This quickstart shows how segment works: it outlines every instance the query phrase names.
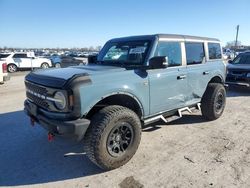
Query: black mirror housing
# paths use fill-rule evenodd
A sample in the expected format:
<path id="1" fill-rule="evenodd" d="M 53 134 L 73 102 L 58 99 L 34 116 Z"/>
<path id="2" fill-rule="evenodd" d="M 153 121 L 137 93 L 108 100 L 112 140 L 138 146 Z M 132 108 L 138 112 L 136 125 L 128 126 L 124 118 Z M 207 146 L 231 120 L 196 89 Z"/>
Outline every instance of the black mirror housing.
<path id="1" fill-rule="evenodd" d="M 228 62 L 230 65 L 233 61 L 232 60 L 228 60 Z"/>
<path id="2" fill-rule="evenodd" d="M 168 66 L 167 57 L 165 56 L 158 56 L 154 57 L 153 56 L 150 60 L 149 58 L 149 67 L 153 69 L 167 68 Z"/>

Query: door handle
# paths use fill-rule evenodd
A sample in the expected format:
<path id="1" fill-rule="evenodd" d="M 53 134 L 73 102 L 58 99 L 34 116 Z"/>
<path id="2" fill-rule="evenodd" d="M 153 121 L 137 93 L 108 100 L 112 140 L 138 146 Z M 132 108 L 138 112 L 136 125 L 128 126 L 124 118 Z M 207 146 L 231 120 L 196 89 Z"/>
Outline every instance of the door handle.
<path id="1" fill-rule="evenodd" d="M 184 75 L 181 75 L 177 76 L 177 78 L 178 80 L 182 80 L 186 78 L 188 76 Z"/>
<path id="2" fill-rule="evenodd" d="M 203 71 L 203 75 L 208 75 L 209 73 L 209 71 L 205 71 L 204 73 Z"/>

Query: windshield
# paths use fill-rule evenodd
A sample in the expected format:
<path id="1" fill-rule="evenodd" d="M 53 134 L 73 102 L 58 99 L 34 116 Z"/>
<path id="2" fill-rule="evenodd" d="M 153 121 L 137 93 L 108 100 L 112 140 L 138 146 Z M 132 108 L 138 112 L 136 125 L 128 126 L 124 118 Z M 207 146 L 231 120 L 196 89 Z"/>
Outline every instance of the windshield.
<path id="1" fill-rule="evenodd" d="M 233 60 L 232 64 L 250 64 L 250 53 L 246 53 L 248 54 L 242 54 L 236 57 L 234 61 Z"/>
<path id="2" fill-rule="evenodd" d="M 139 65 L 143 65 L 149 49 L 150 45 L 150 41 L 143 40 L 141 41 L 130 41 L 112 42 L 108 42 L 104 47 L 98 57 L 98 62 L 103 63 L 101 64 L 116 65 L 120 66 L 122 65 L 126 66 L 127 65 L 132 65 L 134 66 Z"/>

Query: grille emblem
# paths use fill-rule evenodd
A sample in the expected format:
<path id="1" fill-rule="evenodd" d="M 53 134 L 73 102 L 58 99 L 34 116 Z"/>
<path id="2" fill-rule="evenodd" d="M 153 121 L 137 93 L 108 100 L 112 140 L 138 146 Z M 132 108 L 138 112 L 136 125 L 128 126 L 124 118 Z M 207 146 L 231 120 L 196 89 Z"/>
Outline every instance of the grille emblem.
<path id="1" fill-rule="evenodd" d="M 31 94 L 37 97 L 45 100 L 46 98 L 46 96 L 35 92 L 28 89 L 26 91 Z"/>

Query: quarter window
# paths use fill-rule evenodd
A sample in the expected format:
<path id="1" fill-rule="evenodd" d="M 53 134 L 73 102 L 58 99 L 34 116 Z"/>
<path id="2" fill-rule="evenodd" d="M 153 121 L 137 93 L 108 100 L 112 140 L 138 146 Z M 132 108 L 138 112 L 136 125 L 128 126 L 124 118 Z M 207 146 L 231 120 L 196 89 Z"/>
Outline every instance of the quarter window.
<path id="1" fill-rule="evenodd" d="M 208 43 L 209 57 L 209 59 L 221 59 L 222 57 L 220 44 L 218 43 Z"/>
<path id="2" fill-rule="evenodd" d="M 155 52 L 155 56 L 166 56 L 168 59 L 169 66 L 180 66 L 182 64 L 181 47 L 179 42 L 161 42 L 161 40 L 158 44 L 157 48 Z"/>
<path id="3" fill-rule="evenodd" d="M 200 64 L 201 64 L 204 58 L 205 58 L 204 45 L 203 43 L 187 42 L 185 44 L 186 53 L 187 65 Z"/>

